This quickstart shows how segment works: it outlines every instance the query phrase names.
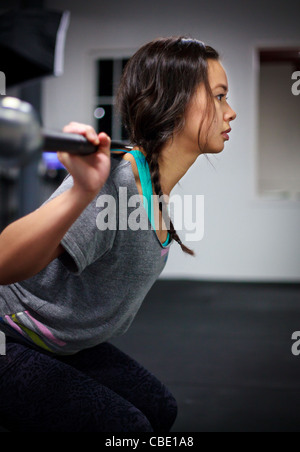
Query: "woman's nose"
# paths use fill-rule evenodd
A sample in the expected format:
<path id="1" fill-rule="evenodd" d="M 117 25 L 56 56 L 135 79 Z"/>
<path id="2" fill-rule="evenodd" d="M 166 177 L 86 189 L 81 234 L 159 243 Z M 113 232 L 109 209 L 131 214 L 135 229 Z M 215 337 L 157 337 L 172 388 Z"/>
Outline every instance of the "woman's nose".
<path id="1" fill-rule="evenodd" d="M 226 113 L 226 119 L 230 121 L 232 121 L 236 119 L 237 115 L 237 114 L 229 105 L 229 108 L 227 112 Z"/>

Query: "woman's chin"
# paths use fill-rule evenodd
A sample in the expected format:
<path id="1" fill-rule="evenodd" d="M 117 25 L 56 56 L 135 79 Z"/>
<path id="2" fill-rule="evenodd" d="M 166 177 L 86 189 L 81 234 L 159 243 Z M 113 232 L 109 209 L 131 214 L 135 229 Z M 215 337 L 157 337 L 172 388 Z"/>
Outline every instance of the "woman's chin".
<path id="1" fill-rule="evenodd" d="M 208 149 L 203 153 L 208 154 L 217 154 L 221 153 L 224 149 L 224 143 L 223 146 L 213 147 Z"/>

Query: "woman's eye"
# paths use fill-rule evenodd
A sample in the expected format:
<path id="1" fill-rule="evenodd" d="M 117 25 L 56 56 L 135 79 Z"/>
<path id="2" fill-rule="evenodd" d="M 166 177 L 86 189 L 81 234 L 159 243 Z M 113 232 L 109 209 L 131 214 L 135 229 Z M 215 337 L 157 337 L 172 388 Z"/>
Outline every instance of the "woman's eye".
<path id="1" fill-rule="evenodd" d="M 221 94 L 216 96 L 220 102 L 221 101 L 223 100 L 221 99 L 225 97 L 225 94 Z M 226 97 L 226 101 L 228 98 L 229 97 Z"/>

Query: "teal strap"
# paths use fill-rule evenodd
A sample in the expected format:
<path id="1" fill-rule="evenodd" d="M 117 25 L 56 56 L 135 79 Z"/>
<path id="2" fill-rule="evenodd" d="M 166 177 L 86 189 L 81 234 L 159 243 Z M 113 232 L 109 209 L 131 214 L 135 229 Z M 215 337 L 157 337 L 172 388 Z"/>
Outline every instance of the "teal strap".
<path id="1" fill-rule="evenodd" d="M 152 195 L 153 194 L 151 178 L 149 167 L 144 155 L 139 151 L 136 150 L 128 152 L 134 156 L 138 169 L 139 174 L 142 188 L 142 192 L 144 197 L 144 206 L 147 212 L 152 225 L 155 229 L 153 208 Z"/>
<path id="2" fill-rule="evenodd" d="M 136 161 L 141 183 L 143 196 L 144 196 L 144 206 L 148 214 L 151 223 L 155 231 L 154 211 L 153 206 L 153 199 L 152 197 L 153 193 L 152 184 L 149 166 L 143 153 L 137 150 L 127 152 L 133 155 Z M 168 232 L 167 240 L 161 245 L 167 246 L 170 238 L 170 234 Z M 146 197 L 147 203 L 145 200 Z"/>

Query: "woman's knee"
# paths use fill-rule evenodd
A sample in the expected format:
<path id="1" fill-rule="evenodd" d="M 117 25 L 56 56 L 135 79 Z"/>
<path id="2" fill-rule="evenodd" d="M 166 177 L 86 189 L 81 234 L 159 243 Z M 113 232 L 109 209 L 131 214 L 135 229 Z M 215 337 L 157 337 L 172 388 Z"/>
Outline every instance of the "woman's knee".
<path id="1" fill-rule="evenodd" d="M 169 390 L 165 387 L 165 393 L 161 399 L 160 408 L 160 417 L 159 415 L 160 424 L 158 427 L 159 431 L 164 432 L 169 432 L 173 426 L 177 417 L 178 411 L 178 406 L 177 402 L 175 398 Z"/>
<path id="2" fill-rule="evenodd" d="M 154 432 L 153 428 L 150 422 L 146 416 L 139 410 L 132 406 L 124 411 L 123 406 L 120 412 L 115 412 L 112 411 L 107 413 L 107 417 L 105 422 L 105 426 L 103 431 L 108 432 L 124 432 L 143 433 Z"/>
<path id="3" fill-rule="evenodd" d="M 149 420 L 155 432 L 169 432 L 174 424 L 177 417 L 178 409 L 176 400 L 167 387 L 154 378 L 151 386 L 144 397 L 140 402 L 139 408 L 143 411 Z"/>

